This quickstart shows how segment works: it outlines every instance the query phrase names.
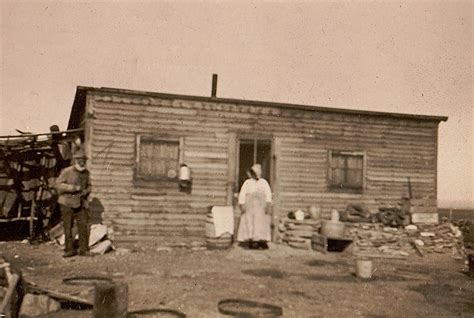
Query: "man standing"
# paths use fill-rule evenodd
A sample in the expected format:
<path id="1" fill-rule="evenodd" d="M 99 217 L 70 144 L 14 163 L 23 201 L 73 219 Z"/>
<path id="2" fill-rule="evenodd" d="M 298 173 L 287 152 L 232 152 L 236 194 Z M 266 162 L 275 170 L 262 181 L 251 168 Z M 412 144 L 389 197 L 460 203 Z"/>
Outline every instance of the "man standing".
<path id="1" fill-rule="evenodd" d="M 72 233 L 73 224 L 75 220 L 78 228 L 79 240 L 79 256 L 90 256 L 88 248 L 89 235 L 87 210 L 85 205 L 90 191 L 90 181 L 89 172 L 86 168 L 86 156 L 81 148 L 73 156 L 73 165 L 64 169 L 61 173 L 56 181 L 56 187 L 59 196 L 58 201 L 60 206 L 65 236 L 65 252 L 63 257 L 70 257 L 76 255 L 74 247 L 74 239 Z"/>

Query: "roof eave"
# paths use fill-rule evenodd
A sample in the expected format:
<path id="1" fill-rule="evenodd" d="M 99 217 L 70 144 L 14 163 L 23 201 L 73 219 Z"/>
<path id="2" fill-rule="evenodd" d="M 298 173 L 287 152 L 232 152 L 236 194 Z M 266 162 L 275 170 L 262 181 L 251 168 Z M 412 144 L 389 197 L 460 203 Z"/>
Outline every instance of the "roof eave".
<path id="1" fill-rule="evenodd" d="M 73 117 L 74 107 L 80 106 L 76 101 L 78 98 L 80 92 L 84 92 L 84 98 L 88 91 L 102 93 L 121 94 L 141 96 L 148 96 L 169 99 L 179 99 L 199 101 L 212 102 L 239 104 L 268 107 L 275 107 L 289 109 L 295 109 L 335 113 L 343 113 L 357 115 L 379 116 L 386 117 L 440 122 L 448 120 L 448 117 L 444 116 L 420 115 L 412 114 L 396 113 L 349 109 L 324 107 L 273 102 L 258 101 L 241 99 L 237 99 L 213 97 L 198 96 L 175 94 L 132 90 L 111 88 L 104 87 L 100 88 L 82 86 L 78 86 L 75 99 L 71 113 Z M 68 129 L 75 128 L 79 128 L 68 126 Z M 71 116 L 69 123 L 71 125 Z"/>

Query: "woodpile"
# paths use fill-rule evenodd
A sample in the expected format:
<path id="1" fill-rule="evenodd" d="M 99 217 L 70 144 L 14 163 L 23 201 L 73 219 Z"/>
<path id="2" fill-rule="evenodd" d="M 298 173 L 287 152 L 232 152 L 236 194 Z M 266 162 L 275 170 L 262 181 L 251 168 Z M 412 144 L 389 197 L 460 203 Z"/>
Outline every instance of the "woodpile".
<path id="1" fill-rule="evenodd" d="M 314 233 L 318 233 L 321 226 L 321 220 L 313 219 L 305 219 L 300 221 L 286 217 L 286 218 L 280 220 L 278 227 L 279 236 L 281 241 L 294 248 L 307 249 L 311 249 L 311 239 Z"/>
<path id="2" fill-rule="evenodd" d="M 456 221 L 456 225 L 458 226 L 461 231 L 463 235 L 463 240 L 465 248 L 474 249 L 474 221 L 470 220 L 468 220 L 462 219 L 464 220 L 460 220 Z"/>
<path id="3" fill-rule="evenodd" d="M 444 223 L 439 225 L 419 225 L 418 237 L 423 243 L 423 250 L 428 253 L 451 253 L 452 257 L 462 259 L 465 255 L 462 233 L 457 226 L 450 223 Z"/>
<path id="4" fill-rule="evenodd" d="M 455 258 L 463 258 L 465 253 L 462 238 L 462 234 L 458 227 L 450 223 L 445 223 L 438 225 L 409 225 L 404 228 L 393 228 L 384 226 L 381 224 L 365 224 L 354 223 L 350 224 L 346 224 L 349 228 L 348 233 L 355 241 L 354 253 L 359 254 L 364 254 L 377 255 L 381 257 L 405 257 L 415 252 L 422 257 L 427 253 L 449 253 Z"/>
<path id="5" fill-rule="evenodd" d="M 354 253 L 358 254 L 377 255 L 390 257 L 397 256 L 407 257 L 412 249 L 409 235 L 404 230 L 400 230 L 397 228 L 387 227 L 380 223 L 370 224 L 372 223 L 349 223 L 345 225 L 348 227 L 348 234 L 354 241 Z"/>

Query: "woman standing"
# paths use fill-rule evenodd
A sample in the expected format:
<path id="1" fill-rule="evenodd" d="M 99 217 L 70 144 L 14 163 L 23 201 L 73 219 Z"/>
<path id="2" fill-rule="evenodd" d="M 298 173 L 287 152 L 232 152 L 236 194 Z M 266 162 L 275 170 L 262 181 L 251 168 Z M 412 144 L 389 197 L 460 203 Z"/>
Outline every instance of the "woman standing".
<path id="1" fill-rule="evenodd" d="M 251 249 L 268 249 L 267 242 L 271 240 L 271 218 L 270 214 L 272 199 L 272 195 L 270 187 L 268 183 L 262 176 L 261 164 L 254 164 L 248 173 L 249 177 L 242 186 L 238 200 L 239 206 L 242 213 L 237 238 L 240 243 L 248 243 Z"/>

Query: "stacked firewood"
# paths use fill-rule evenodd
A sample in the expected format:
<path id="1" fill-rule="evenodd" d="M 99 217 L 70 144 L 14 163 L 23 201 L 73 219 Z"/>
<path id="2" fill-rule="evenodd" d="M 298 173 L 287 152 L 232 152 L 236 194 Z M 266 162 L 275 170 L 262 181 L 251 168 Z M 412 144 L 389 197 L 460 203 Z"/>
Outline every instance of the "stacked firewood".
<path id="1" fill-rule="evenodd" d="M 463 242 L 462 233 L 458 227 L 450 223 L 444 223 L 437 225 L 418 225 L 417 242 L 422 252 L 433 253 L 450 253 L 455 258 L 463 258 L 465 252 Z"/>
<path id="2" fill-rule="evenodd" d="M 306 249 L 311 249 L 311 239 L 314 233 L 318 233 L 321 225 L 321 220 L 312 219 L 308 218 L 300 221 L 293 219 L 288 218 L 281 219 L 278 228 L 279 237 L 281 241 L 290 246 L 295 248 Z"/>
<path id="3" fill-rule="evenodd" d="M 404 230 L 400 230 L 397 228 L 387 227 L 379 223 L 353 223 L 345 225 L 349 227 L 348 234 L 354 241 L 354 253 L 362 254 L 384 255 L 390 257 L 395 257 L 399 256 L 404 257 L 408 256 L 410 251 L 413 249 L 410 244 L 410 240 L 408 235 Z"/>
<path id="4" fill-rule="evenodd" d="M 366 254 L 391 257 L 405 257 L 414 252 L 423 257 L 426 253 L 449 253 L 455 258 L 462 258 L 464 255 L 464 248 L 462 238 L 462 234 L 459 228 L 450 223 L 446 223 L 438 225 L 409 225 L 403 228 L 398 228 L 386 227 L 379 223 L 373 224 L 367 224 L 354 223 L 346 225 L 349 227 L 349 234 L 353 239 L 355 244 L 354 251 L 357 254 Z"/>
<path id="5" fill-rule="evenodd" d="M 458 226 L 461 231 L 463 235 L 463 238 L 464 246 L 469 249 L 474 249 L 474 220 L 469 220 L 464 219 L 456 221 L 456 225 Z"/>

